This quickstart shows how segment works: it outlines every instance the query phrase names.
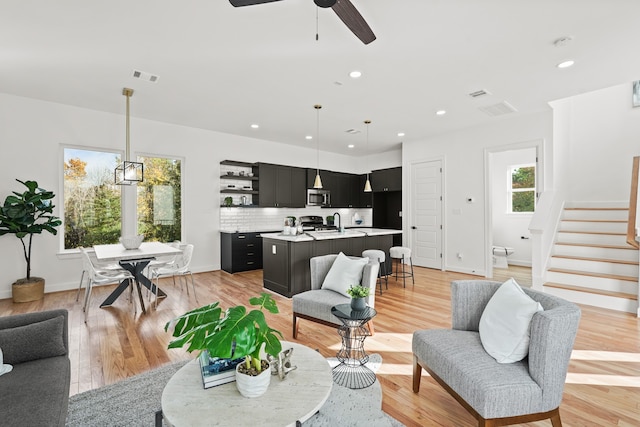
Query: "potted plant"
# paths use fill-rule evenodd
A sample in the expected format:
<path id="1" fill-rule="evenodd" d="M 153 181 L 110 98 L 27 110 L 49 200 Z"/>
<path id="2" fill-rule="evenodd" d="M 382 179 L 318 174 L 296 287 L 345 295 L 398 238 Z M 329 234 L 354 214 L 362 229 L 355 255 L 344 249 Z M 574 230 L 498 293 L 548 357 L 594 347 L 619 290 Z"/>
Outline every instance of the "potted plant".
<path id="1" fill-rule="evenodd" d="M 334 224 L 334 216 L 332 215 L 328 215 L 330 216 L 326 216 L 327 225 L 329 226 L 333 226 Z"/>
<path id="2" fill-rule="evenodd" d="M 370 288 L 359 285 L 353 285 L 348 288 L 346 292 L 352 297 L 351 306 L 352 310 L 361 311 L 367 308 L 365 298 L 369 296 L 370 292 Z"/>
<path id="3" fill-rule="evenodd" d="M 224 198 L 224 202 L 225 206 L 229 207 L 232 206 L 233 202 L 233 198 L 230 196 L 228 196 Z"/>
<path id="4" fill-rule="evenodd" d="M 58 234 L 56 228 L 62 223 L 59 218 L 53 215 L 53 207 L 52 200 L 55 196 L 53 192 L 39 188 L 36 181 L 25 181 L 16 180 L 28 188 L 23 193 L 15 192 L 11 195 L 7 196 L 0 210 L 0 235 L 9 234 L 14 234 L 21 242 L 26 263 L 26 277 L 18 280 L 12 284 L 12 294 L 14 302 L 25 302 L 39 300 L 44 296 L 44 278 L 31 276 L 32 242 L 34 234 L 41 234 L 44 230 L 54 235 Z"/>
<path id="5" fill-rule="evenodd" d="M 267 325 L 263 309 L 275 314 L 279 312 L 275 300 L 267 293 L 263 293 L 258 297 L 249 298 L 250 304 L 259 308 L 249 311 L 243 305 L 231 307 L 223 311 L 218 302 L 201 307 L 188 312 L 167 323 L 165 327 L 165 331 L 174 324 L 173 337 L 177 338 L 170 342 L 168 348 L 178 348 L 187 346 L 187 352 L 208 350 L 210 357 L 230 359 L 245 358 L 245 361 L 237 366 L 236 383 L 241 394 L 247 397 L 256 397 L 264 393 L 268 387 L 271 374 L 268 361 L 261 359 L 261 351 L 276 357 L 282 350 L 281 340 L 283 334 Z M 253 377 L 256 382 L 260 382 L 259 390 L 254 391 L 242 388 L 253 379 L 247 377 Z"/>

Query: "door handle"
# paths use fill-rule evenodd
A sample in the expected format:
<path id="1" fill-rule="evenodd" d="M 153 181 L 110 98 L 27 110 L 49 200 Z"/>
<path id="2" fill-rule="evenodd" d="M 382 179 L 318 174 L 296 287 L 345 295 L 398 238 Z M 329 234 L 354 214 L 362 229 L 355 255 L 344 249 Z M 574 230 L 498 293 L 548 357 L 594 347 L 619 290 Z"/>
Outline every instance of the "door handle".
<path id="1" fill-rule="evenodd" d="M 418 228 L 415 226 L 411 226 L 411 229 L 415 230 Z"/>

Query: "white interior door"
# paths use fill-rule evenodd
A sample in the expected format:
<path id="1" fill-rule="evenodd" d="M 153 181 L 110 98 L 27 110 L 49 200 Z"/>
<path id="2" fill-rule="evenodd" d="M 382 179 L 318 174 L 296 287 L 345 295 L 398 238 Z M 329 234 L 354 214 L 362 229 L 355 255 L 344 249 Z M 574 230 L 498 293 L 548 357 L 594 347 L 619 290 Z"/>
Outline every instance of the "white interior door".
<path id="1" fill-rule="evenodd" d="M 410 229 L 412 246 L 412 260 L 415 265 L 442 270 L 443 265 L 442 252 L 442 160 L 413 163 L 411 170 L 412 175 L 411 184 L 412 197 L 411 201 L 412 211 Z"/>

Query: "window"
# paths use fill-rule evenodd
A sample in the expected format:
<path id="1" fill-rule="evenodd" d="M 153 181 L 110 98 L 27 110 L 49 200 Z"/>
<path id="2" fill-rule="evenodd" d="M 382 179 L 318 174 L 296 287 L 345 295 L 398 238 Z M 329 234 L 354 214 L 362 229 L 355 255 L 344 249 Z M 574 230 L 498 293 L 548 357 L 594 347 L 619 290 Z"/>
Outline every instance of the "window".
<path id="1" fill-rule="evenodd" d="M 70 147 L 63 147 L 63 214 L 64 222 L 63 249 L 68 250 L 83 246 L 88 247 L 98 244 L 117 243 L 124 227 L 122 213 L 122 187 L 114 184 L 114 169 L 121 161 L 121 153 Z M 144 163 L 144 182 L 137 185 L 137 234 L 144 234 L 146 241 L 158 241 L 169 242 L 182 239 L 181 216 L 181 173 L 182 163 L 180 159 L 145 156 L 139 156 L 138 161 Z M 133 225 L 128 229 L 135 229 Z"/>
<path id="2" fill-rule="evenodd" d="M 510 187 L 511 213 L 521 213 L 534 212 L 535 208 L 536 194 L 536 188 L 535 165 L 523 165 L 521 166 L 515 166 L 510 168 L 510 176 L 511 174 Z"/>
<path id="3" fill-rule="evenodd" d="M 116 243 L 121 234 L 121 188 L 114 184 L 114 168 L 121 158 L 118 153 L 71 148 L 64 148 L 63 187 L 64 249 L 72 249 L 82 246 L 91 246 L 95 244 Z"/>
<path id="4" fill-rule="evenodd" d="M 181 160 L 173 158 L 166 158 L 138 156 L 138 162 L 144 163 L 144 182 L 137 185 L 137 201 L 138 233 L 146 235 L 144 240 L 169 242 L 181 239 Z"/>

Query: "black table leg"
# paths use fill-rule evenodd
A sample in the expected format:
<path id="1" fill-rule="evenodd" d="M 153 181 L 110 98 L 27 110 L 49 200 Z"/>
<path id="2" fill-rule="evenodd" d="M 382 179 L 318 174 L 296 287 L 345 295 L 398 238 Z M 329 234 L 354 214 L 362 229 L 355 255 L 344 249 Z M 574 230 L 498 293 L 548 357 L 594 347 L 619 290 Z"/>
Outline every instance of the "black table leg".
<path id="1" fill-rule="evenodd" d="M 163 298 L 166 297 L 166 293 L 152 284 L 150 280 L 143 274 L 144 270 L 153 258 L 143 258 L 145 259 L 127 260 L 119 261 L 120 266 L 131 273 L 134 277 L 143 314 L 147 312 L 144 303 L 141 291 L 140 285 L 145 287 L 159 298 Z M 101 307 L 111 306 L 128 286 L 128 280 L 123 280 L 120 284 L 103 302 L 100 306 Z"/>
<path id="2" fill-rule="evenodd" d="M 126 290 L 129 285 L 129 281 L 127 280 L 123 280 L 118 286 L 103 302 L 100 306 L 102 308 L 104 307 L 111 306 L 120 295 Z"/>

